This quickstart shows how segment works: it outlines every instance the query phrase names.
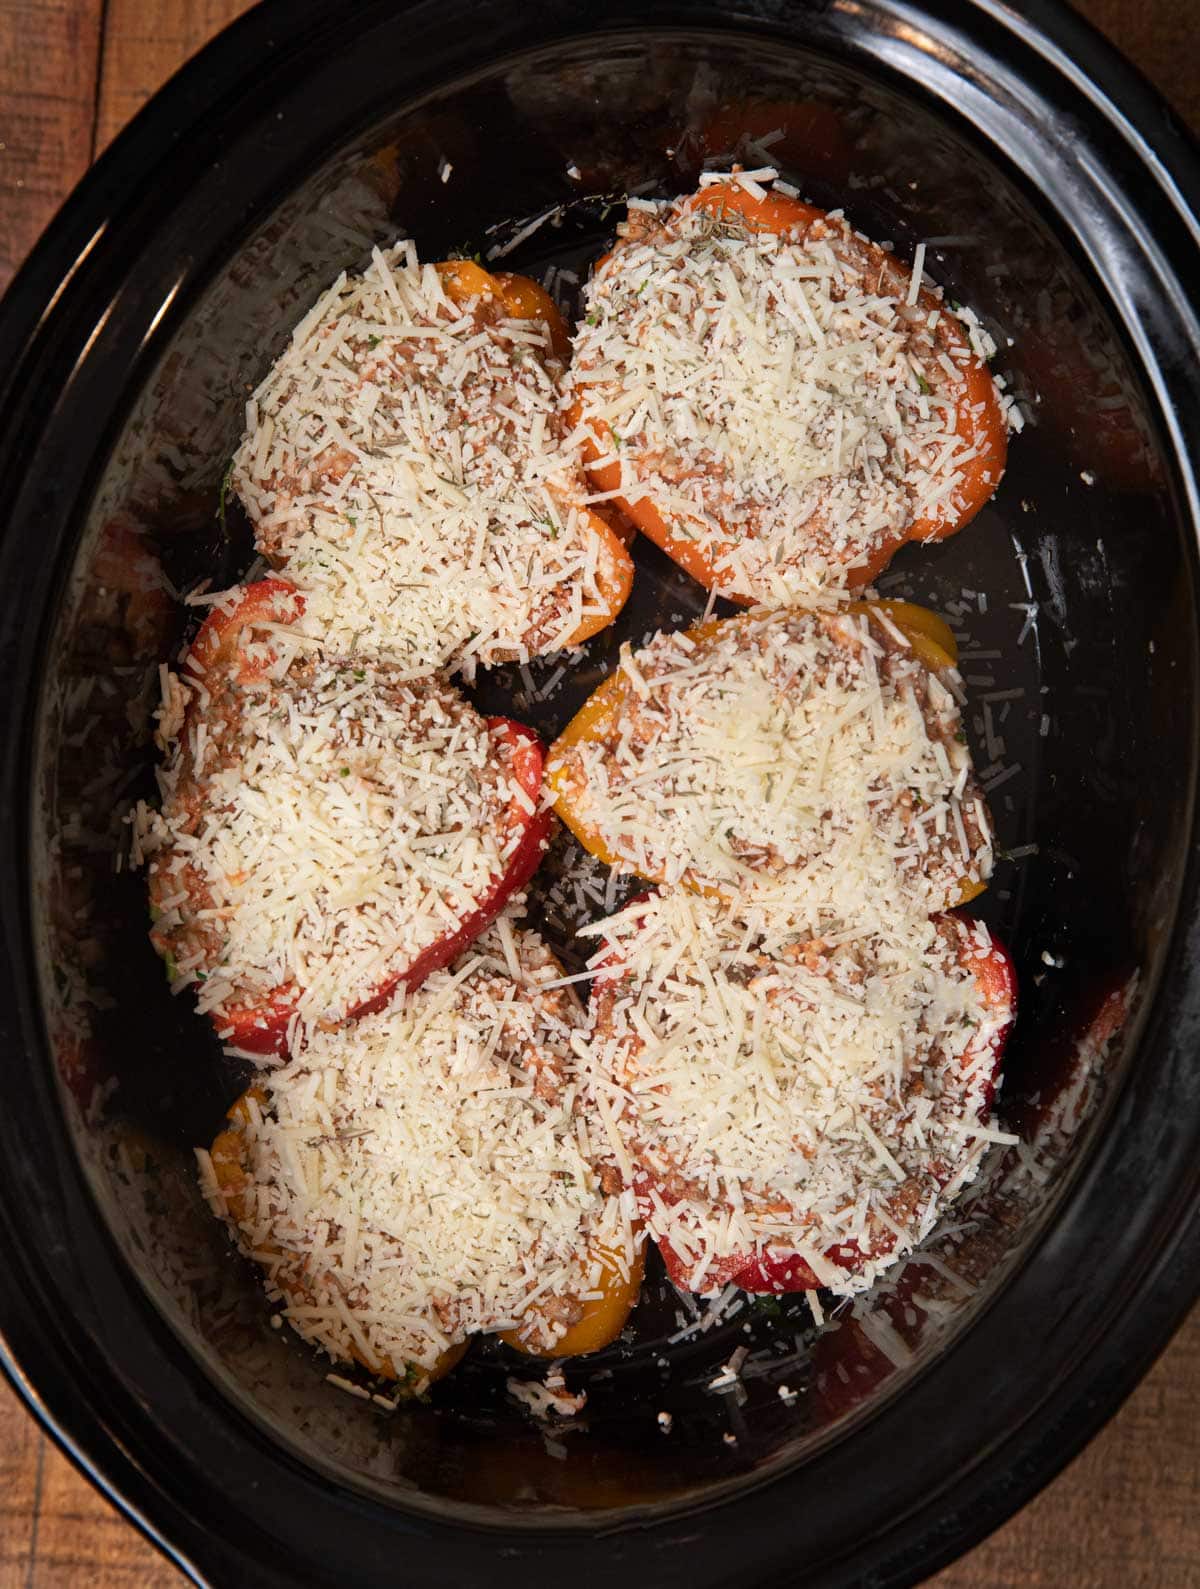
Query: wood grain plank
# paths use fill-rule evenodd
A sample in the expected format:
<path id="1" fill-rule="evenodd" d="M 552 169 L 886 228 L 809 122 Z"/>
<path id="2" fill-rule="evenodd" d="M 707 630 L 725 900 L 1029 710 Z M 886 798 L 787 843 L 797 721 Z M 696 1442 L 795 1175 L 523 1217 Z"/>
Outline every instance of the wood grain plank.
<path id="1" fill-rule="evenodd" d="M 45 1439 L 17 1396 L 4 1381 L 0 1379 L 0 1589 L 16 1589 L 17 1584 L 24 1584 L 36 1545 L 34 1534 L 39 1508 L 44 1463 Z"/>
<path id="2" fill-rule="evenodd" d="M 7 284 L 65 196 L 84 173 L 92 156 L 102 0 L 0 0 L 0 70 L 3 86 L 0 109 L 0 292 Z"/>
<path id="3" fill-rule="evenodd" d="M 1191 127 L 1200 129 L 1200 11 L 1193 0 L 1150 0 L 1150 4 L 1134 0 L 1073 0 L 1076 9 L 1104 34 L 1150 79 Z"/>
<path id="4" fill-rule="evenodd" d="M 108 0 L 97 124 L 97 150 L 102 150 L 155 91 L 213 36 L 249 8 L 253 0 Z"/>
<path id="5" fill-rule="evenodd" d="M 46 1444 L 36 1543 L 25 1581 L 26 1589 L 76 1589 L 85 1584 L 91 1589 L 179 1589 L 186 1581 L 50 1443 Z"/>

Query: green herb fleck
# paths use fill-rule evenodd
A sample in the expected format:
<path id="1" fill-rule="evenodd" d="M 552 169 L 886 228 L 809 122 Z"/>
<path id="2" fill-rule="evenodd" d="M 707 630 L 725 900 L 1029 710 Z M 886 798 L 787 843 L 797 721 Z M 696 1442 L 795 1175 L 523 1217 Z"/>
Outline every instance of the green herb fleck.
<path id="1" fill-rule="evenodd" d="M 919 389 L 923 395 L 929 395 L 931 392 L 931 388 L 927 380 L 922 374 L 918 373 L 917 378 Z"/>
<path id="2" fill-rule="evenodd" d="M 352 528 L 357 528 L 357 516 L 353 514 L 347 513 L 345 517 Z"/>
<path id="3" fill-rule="evenodd" d="M 379 346 L 382 340 L 381 336 L 371 333 L 368 337 L 368 344 L 371 349 L 373 349 Z"/>
<path id="4" fill-rule="evenodd" d="M 349 767 L 343 767 L 340 771 L 340 776 L 345 778 L 350 776 L 351 770 Z"/>
<path id="5" fill-rule="evenodd" d="M 597 311 L 590 311 L 585 317 L 587 325 L 594 327 L 598 324 L 599 316 Z"/>
<path id="6" fill-rule="evenodd" d="M 226 532 L 226 512 L 227 496 L 231 480 L 234 463 L 232 457 L 222 478 L 219 494 L 217 511 L 216 515 L 223 536 Z"/>

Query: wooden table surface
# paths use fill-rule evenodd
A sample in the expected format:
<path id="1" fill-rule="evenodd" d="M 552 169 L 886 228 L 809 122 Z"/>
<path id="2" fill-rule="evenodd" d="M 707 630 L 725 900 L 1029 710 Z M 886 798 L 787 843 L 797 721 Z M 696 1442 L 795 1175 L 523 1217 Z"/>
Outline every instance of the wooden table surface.
<path id="1" fill-rule="evenodd" d="M 960 1562 L 930 1581 L 938 1589 L 1193 1589 L 1200 1584 L 1200 1320 L 1197 1308 L 1147 1379 L 1108 1427 L 1038 1499 Z M 247 8 L 246 0 L 0 0 L 0 290 L 5 285 L 52 214 L 91 162 L 150 94 L 215 32 Z M 167 1589 L 185 1581 L 74 1469 L 40 1431 L 6 1385 L 0 1382 L 0 1589 L 136 1589 Z M 1200 126 L 1200 0 L 1078 0 L 1081 8 L 1151 77 L 1193 126 Z"/>

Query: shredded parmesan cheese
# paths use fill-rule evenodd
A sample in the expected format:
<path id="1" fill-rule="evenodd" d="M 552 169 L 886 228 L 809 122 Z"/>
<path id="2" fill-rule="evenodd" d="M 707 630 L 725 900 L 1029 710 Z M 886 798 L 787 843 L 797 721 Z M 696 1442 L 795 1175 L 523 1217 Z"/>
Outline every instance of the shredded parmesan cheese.
<path id="1" fill-rule="evenodd" d="M 647 878 L 761 899 L 785 899 L 805 914 L 814 933 L 891 910 L 898 891 L 928 914 L 958 902 L 964 881 L 985 882 L 994 860 L 990 824 L 971 766 L 949 673 L 936 674 L 917 658 L 901 631 L 860 611 L 821 615 L 797 611 L 728 619 L 692 632 L 659 634 L 638 652 L 623 651 L 616 705 L 593 730 L 555 745 L 547 770 L 553 788 L 569 798 L 571 820 L 594 835 L 623 868 Z"/>
<path id="2" fill-rule="evenodd" d="M 845 928 L 836 938 L 805 941 L 785 918 L 754 925 L 736 908 L 673 890 L 633 906 L 603 925 L 607 942 L 594 961 L 599 974 L 591 1055 L 596 1087 L 617 1099 L 619 1131 L 632 1160 L 641 1213 L 695 1290 L 708 1295 L 728 1282 L 745 1285 L 747 1264 L 768 1263 L 789 1289 L 863 1290 L 889 1263 L 918 1244 L 932 1227 L 944 1201 L 973 1176 L 988 1136 L 999 1043 L 1012 1013 L 1007 1004 L 985 998 L 970 960 L 996 952 L 961 920 L 896 910 L 888 935 Z"/>
<path id="3" fill-rule="evenodd" d="M 510 318 L 497 298 L 450 299 L 435 267 L 419 263 L 411 242 L 376 253 L 362 277 L 341 277 L 310 311 L 247 406 L 247 430 L 234 461 L 232 482 L 248 511 L 260 550 L 308 596 L 307 624 L 327 649 L 344 655 L 366 651 L 420 670 L 526 658 L 566 645 L 582 621 L 607 609 L 609 567 L 598 559 L 598 539 L 585 507 L 577 440 L 569 438 L 559 396 L 560 369 L 544 321 Z"/>
<path id="4" fill-rule="evenodd" d="M 922 247 L 910 274 L 834 214 L 785 235 L 753 230 L 733 211 L 716 213 L 682 199 L 631 209 L 617 245 L 592 278 L 570 378 L 588 420 L 620 461 L 626 500 L 651 499 L 676 539 L 694 544 L 715 573 L 720 592 L 775 606 L 812 601 L 821 589 L 844 584 L 850 571 L 900 543 L 917 524 L 926 535 L 962 516 L 962 468 L 971 451 L 958 432 L 959 407 L 967 396 L 965 372 L 946 352 L 967 349 L 948 316 L 930 325 L 931 292 L 921 287 Z M 734 182 L 760 197 L 767 173 L 705 173 L 701 185 Z"/>
<path id="5" fill-rule="evenodd" d="M 587 1120 L 571 1045 L 583 1017 L 570 992 L 543 992 L 558 966 L 534 934 L 513 931 L 520 962 L 516 976 L 494 928 L 454 972 L 443 971 L 387 1011 L 334 1031 L 313 1033 L 288 1066 L 261 1079 L 253 1108 L 244 1100 L 233 1128 L 214 1144 L 211 1161 L 238 1244 L 263 1267 L 284 1319 L 338 1362 L 359 1361 L 375 1371 L 427 1382 L 452 1347 L 478 1332 L 515 1329 L 533 1348 L 548 1352 L 603 1284 L 604 1265 L 636 1250 L 623 1199 L 606 1197 L 581 1142 L 580 1122 Z"/>
<path id="6" fill-rule="evenodd" d="M 523 828 L 511 754 L 449 683 L 412 680 L 399 668 L 338 660 L 308 661 L 301 656 L 246 683 L 227 668 L 167 676 L 159 729 L 168 757 L 159 771 L 162 809 L 138 808 L 137 851 L 148 859 L 155 942 L 171 963 L 174 987 L 195 986 L 200 1010 L 221 1018 L 238 1007 L 264 1007 L 283 996 L 305 1025 L 342 1019 L 459 926 L 502 875 Z"/>

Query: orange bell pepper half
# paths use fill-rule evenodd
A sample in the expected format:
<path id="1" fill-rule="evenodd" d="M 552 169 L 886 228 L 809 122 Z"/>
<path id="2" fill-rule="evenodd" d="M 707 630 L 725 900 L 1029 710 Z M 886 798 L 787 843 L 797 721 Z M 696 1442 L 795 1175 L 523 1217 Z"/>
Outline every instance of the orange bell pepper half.
<path id="1" fill-rule="evenodd" d="M 214 1176 L 224 1202 L 227 1220 L 236 1235 L 241 1224 L 250 1217 L 247 1196 L 250 1181 L 247 1173 L 245 1128 L 252 1118 L 250 1101 L 252 1097 L 261 1112 L 269 1107 L 261 1087 L 253 1087 L 236 1100 L 229 1112 L 225 1127 L 212 1142 L 210 1157 Z M 276 1247 L 267 1247 L 267 1254 L 284 1261 L 272 1268 L 272 1277 L 290 1303 L 312 1306 L 314 1299 L 306 1279 L 311 1256 L 302 1253 L 286 1254 Z M 404 1383 L 409 1379 L 408 1365 L 395 1363 L 387 1356 L 372 1362 L 356 1344 L 350 1349 L 353 1361 L 380 1377 Z M 428 1385 L 445 1376 L 465 1354 L 469 1343 L 465 1341 L 449 1346 L 438 1358 L 432 1368 L 417 1371 L 421 1380 Z"/>
<path id="2" fill-rule="evenodd" d="M 477 297 L 498 299 L 511 319 L 540 320 L 547 326 L 554 354 L 566 364 L 571 354 L 571 340 L 560 312 L 545 288 L 530 278 L 505 272 L 493 274 L 471 260 L 453 260 L 436 264 L 445 294 L 458 304 Z M 602 602 L 602 610 L 583 619 L 564 643 L 565 647 L 581 644 L 608 626 L 624 605 L 632 588 L 634 569 L 626 547 L 632 534 L 581 502 L 574 504 L 598 539 L 596 579 Z"/>
<path id="3" fill-rule="evenodd" d="M 568 751 L 579 743 L 614 743 L 620 735 L 622 717 L 635 695 L 634 687 L 625 669 L 618 668 L 595 690 L 551 746 L 546 760 L 546 785 L 552 797 L 555 812 L 589 853 L 606 865 L 628 871 L 629 860 L 613 851 L 595 826 L 581 812 L 571 781 Z M 905 636 L 918 659 L 934 672 L 957 664 L 957 646 L 948 624 L 938 615 L 918 605 L 897 600 L 849 603 L 849 612 L 885 617 Z M 687 630 L 690 637 L 699 643 L 719 633 L 722 625 L 741 619 L 710 619 Z M 964 880 L 955 904 L 965 904 L 983 892 L 985 885 Z M 647 876 L 647 881 L 664 882 L 663 876 Z"/>
<path id="4" fill-rule="evenodd" d="M 565 362 L 569 359 L 571 350 L 569 334 L 556 304 L 543 287 L 531 278 L 506 272 L 493 274 L 472 260 L 451 260 L 435 264 L 446 295 L 458 305 L 477 297 L 498 299 L 510 319 L 541 320 L 546 326 L 554 353 Z"/>
<path id="5" fill-rule="evenodd" d="M 602 1246 L 596 1247 L 596 1254 L 603 1266 L 598 1288 L 602 1295 L 585 1303 L 583 1315 L 549 1348 L 536 1347 L 523 1339 L 519 1330 L 502 1331 L 498 1337 L 506 1344 L 527 1356 L 553 1358 L 584 1355 L 598 1351 L 612 1343 L 620 1334 L 639 1296 L 643 1276 L 645 1247 L 641 1242 L 624 1278 L 618 1256 Z"/>
<path id="6" fill-rule="evenodd" d="M 851 590 L 871 584 L 904 543 L 946 538 L 964 527 L 992 497 L 1003 471 L 1007 454 L 1006 427 L 990 372 L 971 350 L 968 335 L 952 312 L 928 289 L 922 288 L 917 301 L 925 311 L 940 313 L 937 330 L 944 353 L 965 356 L 959 368 L 966 386 L 958 407 L 956 433 L 974 456 L 961 465 L 963 510 L 954 518 L 919 518 L 880 544 L 865 560 L 846 571 Z M 828 224 L 828 212 L 772 190 L 760 198 L 729 182 L 704 187 L 688 201 L 690 207 L 725 216 L 736 215 L 749 231 L 767 231 L 781 235 L 794 231 L 806 233 L 818 223 Z M 706 589 L 721 589 L 716 563 L 733 539 L 714 549 L 676 531 L 672 521 L 657 508 L 649 495 L 634 500 L 623 495 L 613 498 L 635 525 Z M 603 491 L 618 491 L 622 484 L 621 464 L 615 458 L 611 427 L 601 419 L 587 421 L 591 433 L 583 448 L 596 485 Z M 908 291 L 909 269 L 882 248 L 877 249 L 880 284 L 901 299 Z M 572 407 L 572 424 L 587 420 L 584 404 L 578 399 Z M 722 592 L 739 605 L 755 605 L 752 597 Z M 596 264 L 599 272 L 611 257 L 610 253 Z"/>

